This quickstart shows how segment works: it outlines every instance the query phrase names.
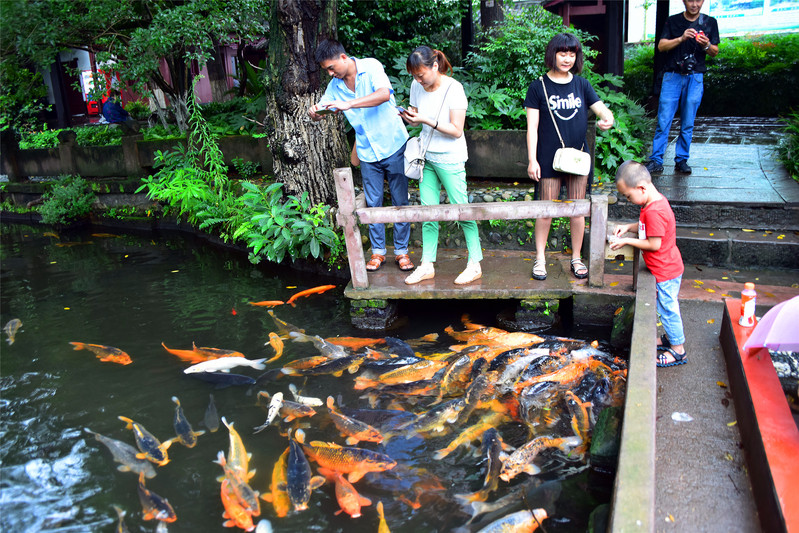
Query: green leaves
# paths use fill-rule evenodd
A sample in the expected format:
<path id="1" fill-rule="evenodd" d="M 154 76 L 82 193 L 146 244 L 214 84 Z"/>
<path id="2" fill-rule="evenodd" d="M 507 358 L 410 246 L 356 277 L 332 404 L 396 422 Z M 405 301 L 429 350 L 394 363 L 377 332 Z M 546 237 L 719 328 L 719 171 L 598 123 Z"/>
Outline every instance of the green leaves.
<path id="1" fill-rule="evenodd" d="M 88 183 L 81 176 L 62 176 L 43 196 L 43 202 L 38 210 L 42 217 L 42 222 L 46 224 L 64 224 L 86 216 L 90 213 L 92 205 L 96 197 Z"/>

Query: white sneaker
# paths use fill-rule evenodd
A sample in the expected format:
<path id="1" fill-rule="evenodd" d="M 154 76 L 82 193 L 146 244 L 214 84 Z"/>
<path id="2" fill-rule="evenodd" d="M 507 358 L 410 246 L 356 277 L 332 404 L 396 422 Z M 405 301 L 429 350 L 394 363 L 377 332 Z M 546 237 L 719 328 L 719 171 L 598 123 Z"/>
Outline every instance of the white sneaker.
<path id="1" fill-rule="evenodd" d="M 409 285 L 415 284 L 425 280 L 434 278 L 435 274 L 434 266 L 432 262 L 424 262 L 406 278 L 404 282 Z"/>
<path id="2" fill-rule="evenodd" d="M 479 262 L 468 262 L 465 270 L 461 273 L 457 277 L 454 282 L 455 284 L 462 285 L 470 283 L 482 277 L 481 267 Z"/>

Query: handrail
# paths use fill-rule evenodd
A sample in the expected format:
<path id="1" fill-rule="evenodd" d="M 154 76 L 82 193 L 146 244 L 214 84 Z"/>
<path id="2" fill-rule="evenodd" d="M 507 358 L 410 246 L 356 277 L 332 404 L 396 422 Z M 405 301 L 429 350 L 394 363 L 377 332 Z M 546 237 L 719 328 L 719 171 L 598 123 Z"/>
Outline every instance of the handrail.
<path id="1" fill-rule="evenodd" d="M 339 207 L 337 221 L 344 231 L 353 289 L 366 289 L 369 285 L 364 260 L 359 224 L 410 222 L 514 219 L 590 216 L 592 228 L 601 228 L 600 232 L 591 230 L 589 244 L 589 286 L 598 287 L 603 286 L 604 270 L 604 247 L 607 230 L 607 196 L 593 195 L 590 200 L 546 201 L 524 201 L 470 204 L 449 204 L 430 206 L 415 206 L 360 208 L 356 207 L 352 170 L 348 167 L 333 169 Z"/>

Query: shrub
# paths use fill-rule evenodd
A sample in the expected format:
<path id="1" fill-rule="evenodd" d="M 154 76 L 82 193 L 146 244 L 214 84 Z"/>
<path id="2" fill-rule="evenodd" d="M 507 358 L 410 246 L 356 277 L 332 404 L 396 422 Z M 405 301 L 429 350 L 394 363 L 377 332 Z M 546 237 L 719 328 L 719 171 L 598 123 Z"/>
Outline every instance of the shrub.
<path id="1" fill-rule="evenodd" d="M 36 130 L 22 131 L 21 138 L 19 145 L 21 149 L 57 148 L 59 144 L 58 135 L 62 130 L 49 130 L 45 124 L 42 130 Z"/>
<path id="2" fill-rule="evenodd" d="M 793 179 L 799 182 L 799 113 L 793 112 L 785 118 L 786 125 L 784 131 L 785 135 L 781 138 L 777 148 L 777 158 L 786 168 Z"/>
<path id="3" fill-rule="evenodd" d="M 43 203 L 39 208 L 43 223 L 50 224 L 65 224 L 86 216 L 90 213 L 92 205 L 96 197 L 88 183 L 81 176 L 61 176 L 54 186 L 43 195 Z"/>
<path id="4" fill-rule="evenodd" d="M 118 127 L 111 127 L 106 125 L 104 126 L 89 126 L 74 129 L 76 136 L 76 143 L 80 146 L 98 146 L 121 145 L 123 133 L 122 129 Z"/>
<path id="5" fill-rule="evenodd" d="M 125 106 L 125 110 L 136 120 L 146 120 L 150 116 L 151 112 L 148 104 L 140 100 L 130 102 Z"/>

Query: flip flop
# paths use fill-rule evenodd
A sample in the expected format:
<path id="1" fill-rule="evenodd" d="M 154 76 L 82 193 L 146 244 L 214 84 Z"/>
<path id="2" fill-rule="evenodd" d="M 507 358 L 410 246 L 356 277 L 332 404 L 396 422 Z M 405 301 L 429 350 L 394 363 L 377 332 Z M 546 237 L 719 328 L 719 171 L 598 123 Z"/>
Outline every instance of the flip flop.
<path id="1" fill-rule="evenodd" d="M 687 350 L 684 354 L 679 354 L 669 347 L 658 347 L 658 351 L 663 353 L 658 353 L 656 366 L 661 368 L 681 365 L 687 363 Z M 674 361 L 668 363 L 668 356 L 671 355 Z"/>

